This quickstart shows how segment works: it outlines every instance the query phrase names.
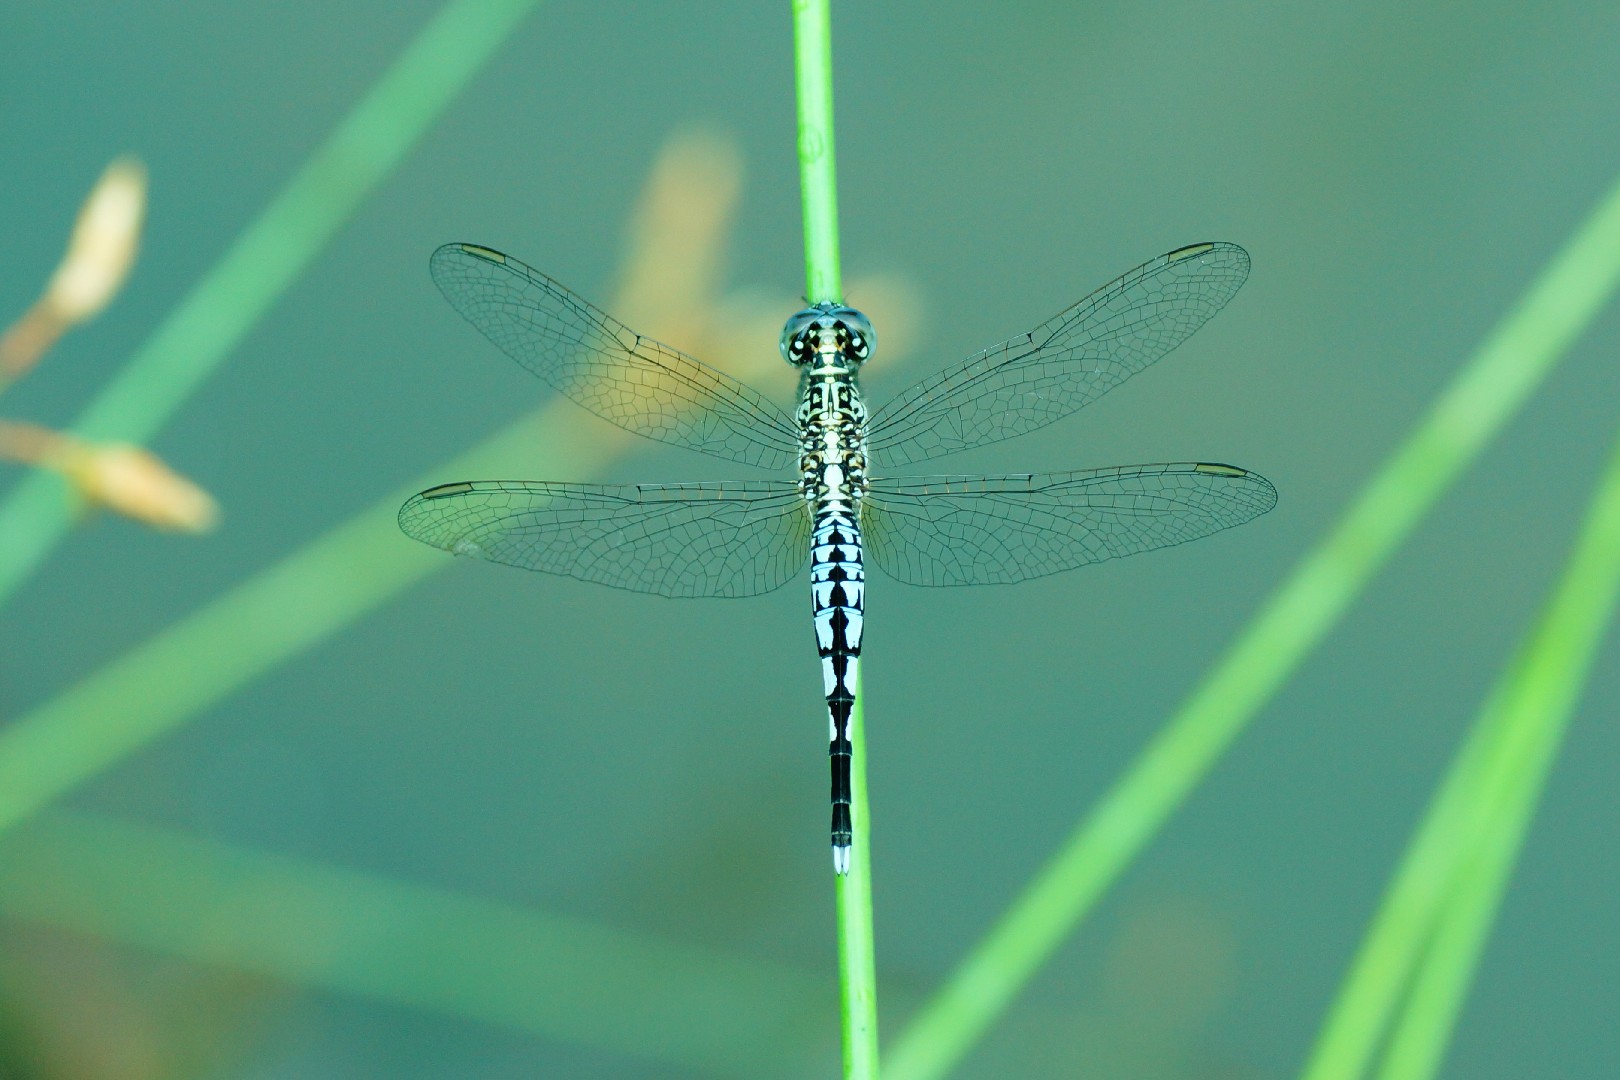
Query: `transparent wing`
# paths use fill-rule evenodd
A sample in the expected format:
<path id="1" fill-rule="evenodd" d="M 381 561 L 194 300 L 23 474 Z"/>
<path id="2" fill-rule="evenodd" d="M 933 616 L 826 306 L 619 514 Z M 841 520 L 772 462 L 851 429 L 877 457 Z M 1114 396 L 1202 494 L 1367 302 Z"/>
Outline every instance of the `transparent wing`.
<path id="1" fill-rule="evenodd" d="M 788 415 L 748 386 L 669 347 L 639 335 L 542 274 L 500 252 L 470 244 L 449 244 L 438 249 L 430 259 L 431 275 L 455 309 L 514 360 L 564 394 L 604 419 L 642 435 L 759 467 L 786 468 L 797 459 L 797 429 Z"/>
<path id="2" fill-rule="evenodd" d="M 1204 243 L 1178 249 L 1138 267 L 1024 335 L 992 347 L 915 385 L 885 405 L 871 419 L 868 443 L 874 460 L 888 466 L 917 462 L 1001 440 L 1032 431 L 1080 409 L 1165 355 L 1198 329 L 1230 300 L 1248 276 L 1249 257 L 1241 247 L 1227 243 Z"/>
<path id="3" fill-rule="evenodd" d="M 400 528 L 410 537 L 459 555 L 472 555 L 494 562 L 574 577 L 634 591 L 673 597 L 728 597 L 754 595 L 775 589 L 795 575 L 809 556 L 810 516 L 796 484 L 788 481 L 724 482 L 672 485 L 588 485 L 550 482 L 482 481 L 442 485 L 413 496 L 399 511 Z"/>
<path id="4" fill-rule="evenodd" d="M 873 480 L 863 505 L 863 531 L 868 559 L 891 576 L 910 584 L 936 586 L 1018 582 L 1109 559 L 1190 541 L 1242 523 L 1270 510 L 1277 502 L 1274 487 L 1259 475 L 1224 464 L 1172 463 L 1041 474 L 920 477 Z"/>

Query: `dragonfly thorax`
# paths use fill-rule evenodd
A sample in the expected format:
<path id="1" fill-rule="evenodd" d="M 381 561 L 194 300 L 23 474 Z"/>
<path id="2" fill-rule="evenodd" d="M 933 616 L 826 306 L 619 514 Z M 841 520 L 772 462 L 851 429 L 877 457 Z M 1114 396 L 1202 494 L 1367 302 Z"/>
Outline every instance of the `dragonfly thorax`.
<path id="1" fill-rule="evenodd" d="M 789 319 L 780 337 L 780 348 L 785 360 L 794 366 L 804 368 L 852 371 L 869 358 L 875 346 L 876 337 L 870 322 L 861 312 L 834 302 L 824 302 L 798 312 Z"/>
<path id="2" fill-rule="evenodd" d="M 827 500 L 847 504 L 860 501 L 867 487 L 866 450 L 867 411 L 851 372 L 837 371 L 817 375 L 826 369 L 807 369 L 796 419 L 801 432 L 800 464 L 802 492 L 815 508 Z"/>

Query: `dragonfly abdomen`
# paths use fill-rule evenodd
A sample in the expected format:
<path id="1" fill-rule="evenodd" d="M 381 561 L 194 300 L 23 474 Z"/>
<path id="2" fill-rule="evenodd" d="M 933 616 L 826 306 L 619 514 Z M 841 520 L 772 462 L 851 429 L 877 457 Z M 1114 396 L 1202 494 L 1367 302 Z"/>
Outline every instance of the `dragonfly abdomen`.
<path id="1" fill-rule="evenodd" d="M 848 873 L 852 833 L 851 806 L 851 720 L 855 702 L 863 623 L 864 574 L 859 530 L 854 509 L 847 503 L 826 504 L 817 512 L 812 542 L 811 571 L 815 632 L 822 666 L 829 721 L 832 814 L 831 839 L 835 869 L 840 874 Z"/>
<path id="2" fill-rule="evenodd" d="M 803 490 L 812 513 L 811 575 L 814 622 L 829 717 L 832 816 L 831 841 L 835 872 L 848 874 L 852 847 L 851 734 L 863 626 L 864 570 L 859 523 L 861 500 L 867 488 L 864 435 L 867 414 L 854 380 L 854 361 L 846 361 L 824 336 L 815 355 L 819 364 L 806 375 L 798 417 L 803 434 L 801 461 Z M 840 341 L 835 331 L 821 331 Z"/>

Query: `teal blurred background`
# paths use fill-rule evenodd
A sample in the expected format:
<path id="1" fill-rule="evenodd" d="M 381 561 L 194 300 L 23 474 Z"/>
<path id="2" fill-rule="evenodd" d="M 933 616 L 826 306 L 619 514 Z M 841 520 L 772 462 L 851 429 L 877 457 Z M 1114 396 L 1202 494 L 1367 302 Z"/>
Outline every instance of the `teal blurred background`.
<path id="1" fill-rule="evenodd" d="M 912 281 L 926 313 L 903 368 L 869 367 L 870 398 L 1020 331 L 1148 257 L 1199 239 L 1235 240 L 1253 255 L 1251 281 L 1218 319 L 1161 364 L 1073 420 L 948 462 L 950 471 L 1014 471 L 1185 459 L 1231 461 L 1269 476 L 1282 503 L 1259 522 L 1197 544 L 1009 588 L 923 591 L 876 579 L 869 590 L 866 676 L 879 967 L 888 1034 L 971 945 L 1169 713 L 1605 189 L 1620 167 L 1620 10 L 1610 4 L 902 4 L 834 6 L 840 200 L 846 280 L 882 273 Z M 460 561 L 314 651 L 261 679 L 69 797 L 74 808 L 577 918 L 795 970 L 827 987 L 811 1049 L 786 1049 L 777 1076 L 830 1075 L 837 1065 L 823 718 L 803 581 L 759 600 L 675 602 Z M 653 162 L 672 133 L 701 123 L 735 137 L 748 170 L 726 261 L 728 286 L 797 295 L 802 277 L 788 4 L 543 4 L 153 445 L 221 500 L 225 525 L 206 539 L 174 539 L 107 517 L 76 533 L 0 614 L 0 712 L 15 717 L 540 402 L 548 392 L 462 322 L 428 281 L 427 254 L 450 239 L 505 249 L 606 306 L 615 289 L 629 219 Z M 1620 316 L 1607 312 L 958 1075 L 966 1077 L 1261 1078 L 1295 1073 L 1434 781 L 1557 572 L 1613 434 L 1620 400 Z M 25 309 L 56 261 L 82 195 L 115 153 L 137 153 L 151 170 L 150 224 L 125 294 L 0 402 L 3 415 L 67 426 L 437 9 L 413 1 L 278 5 L 10 3 L 0 13 L 0 321 Z M 0 1076 L 697 1077 L 698 1066 L 268 978 L 192 966 L 144 949 L 15 918 L 0 925 Z M 1446 1077 L 1603 1076 L 1620 1056 L 1620 793 L 1620 671 L 1611 646 L 1600 658 L 1459 1029 Z M 667 481 L 741 475 L 721 463 L 647 443 L 618 460 L 607 478 Z M 45 1053 L 83 1029 L 151 1066 L 91 1072 Z M 778 362 L 759 386 L 788 401 L 793 372 Z M 514 459 L 509 477 L 582 480 Z"/>

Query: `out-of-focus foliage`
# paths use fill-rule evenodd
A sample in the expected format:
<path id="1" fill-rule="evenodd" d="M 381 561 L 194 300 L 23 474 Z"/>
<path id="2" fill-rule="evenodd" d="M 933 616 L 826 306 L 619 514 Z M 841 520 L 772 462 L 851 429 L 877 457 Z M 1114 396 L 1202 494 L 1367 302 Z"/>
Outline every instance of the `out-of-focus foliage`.
<path id="1" fill-rule="evenodd" d="M 409 156 L 272 290 L 280 299 L 229 329 L 225 363 L 153 439 L 230 510 L 210 539 L 185 545 L 104 519 L 17 574 L 0 625 L 0 739 L 67 768 L 19 768 L 0 789 L 9 825 L 53 800 L 182 835 L 285 862 L 314 881 L 326 870 L 571 919 L 828 981 L 824 1015 L 792 1018 L 831 1036 L 833 1017 L 818 688 L 800 589 L 750 602 L 671 604 L 483 567 L 444 567 L 390 531 L 389 495 L 478 444 L 512 477 L 679 480 L 722 473 L 686 455 L 638 445 L 546 393 L 459 322 L 426 282 L 425 254 L 457 238 L 509 249 L 635 325 L 707 359 L 747 358 L 747 377 L 785 402 L 792 383 L 773 346 L 802 267 L 786 9 L 741 4 L 538 7 Z M 1073 422 L 961 461 L 962 470 L 1010 471 L 1196 457 L 1241 462 L 1279 483 L 1279 511 L 1243 534 L 1009 590 L 910 590 L 874 579 L 867 669 L 883 1029 L 893 1035 L 1135 757 L 1292 563 L 1312 545 L 1606 188 L 1617 170 L 1615 13 L 1600 5 L 1234 9 L 1196 3 L 1102 8 L 1048 4 L 834 7 L 845 294 L 877 321 L 883 350 L 867 372 L 874 402 L 891 392 L 898 303 L 884 313 L 877 272 L 922 296 L 907 379 L 1024 329 L 1141 258 L 1196 239 L 1236 239 L 1256 257 L 1245 293 L 1192 343 Z M 1467 722 L 1556 575 L 1614 422 L 1616 323 L 1603 316 L 1199 787 L 959 1069 L 958 1076 L 1240 1077 L 1289 1074 L 1303 1061 L 1392 866 Z M 82 184 L 120 147 L 138 148 L 154 179 L 141 263 L 120 299 L 5 394 L 5 411 L 62 430 L 163 324 L 434 16 L 432 7 L 365 3 L 178 10 L 65 4 L 8 13 L 1 178 L 11 255 L 0 267 L 0 311 L 24 312 L 48 275 Z M 47 1075 L 95 1075 L 91 1064 L 38 1049 L 84 1028 L 110 980 L 140 1007 L 104 1009 L 131 1046 L 126 1074 L 290 1076 L 691 1076 L 691 1058 L 461 1015 L 276 971 L 274 986 L 171 961 L 83 924 L 47 939 L 89 963 L 3 952 L 9 1063 Z M 1614 1058 L 1616 862 L 1602 858 L 1616 812 L 1613 669 L 1601 655 L 1451 1046 L 1455 1076 L 1590 1075 Z M 666 135 L 697 118 L 736 132 L 738 150 L 699 150 L 696 192 L 736 221 L 729 240 L 672 239 L 657 270 L 620 278 L 624 215 Z M 830 1044 L 782 1065 L 782 1075 L 826 1075 Z M 153 991 L 168 970 L 219 1008 Z M 646 964 L 648 999 L 689 988 Z M 392 975 L 402 987 L 433 984 L 432 960 Z M 16 910 L 7 940 L 43 936 Z"/>

